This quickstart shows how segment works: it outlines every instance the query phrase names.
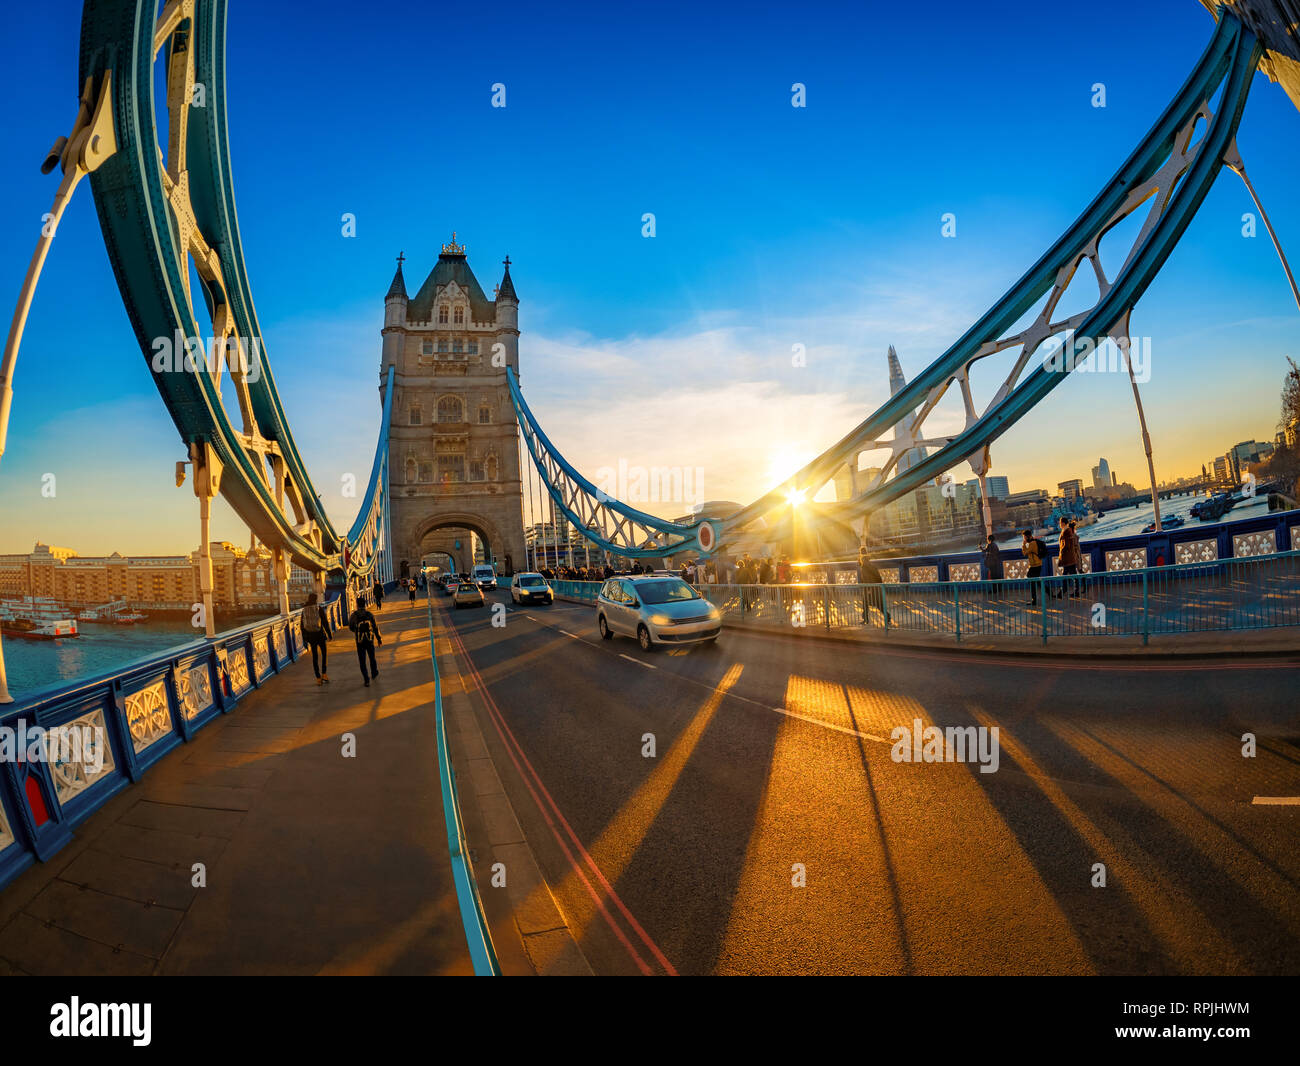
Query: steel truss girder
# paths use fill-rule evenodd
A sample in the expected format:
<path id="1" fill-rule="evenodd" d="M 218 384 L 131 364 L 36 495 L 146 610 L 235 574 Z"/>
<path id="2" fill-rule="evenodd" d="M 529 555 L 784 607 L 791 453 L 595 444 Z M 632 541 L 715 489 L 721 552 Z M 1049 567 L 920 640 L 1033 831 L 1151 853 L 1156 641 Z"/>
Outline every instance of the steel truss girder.
<path id="1" fill-rule="evenodd" d="M 506 368 L 507 380 L 524 445 L 538 472 L 549 496 L 577 531 L 600 549 L 628 558 L 654 558 L 685 551 L 701 551 L 699 532 L 705 521 L 688 524 L 674 523 L 638 510 L 609 496 L 581 475 L 551 443 L 526 404 L 512 369 Z"/>
<path id="2" fill-rule="evenodd" d="M 720 523 L 719 542 L 787 503 L 792 491 L 815 492 L 861 452 L 888 446 L 894 453 L 874 483 L 849 501 L 819 506 L 820 518 L 847 523 L 923 485 L 965 459 L 982 465 L 986 448 L 1063 381 L 1068 373 L 1040 365 L 1023 383 L 1016 384 L 1038 345 L 1061 330 L 1072 329 L 1075 342 L 1098 344 L 1116 332 L 1163 265 L 1215 180 L 1240 119 L 1260 51 L 1254 36 L 1226 9 L 1201 59 L 1172 102 L 1109 183 L 1070 228 L 1010 290 L 944 354 L 845 437 L 781 485 Z M 1115 280 L 1104 278 L 1096 248 L 1105 232 L 1152 196 L 1157 197 L 1140 235 Z M 975 361 L 1021 343 L 1023 352 L 1007 381 L 982 415 L 975 410 L 967 373 Z M 954 383 L 963 391 L 966 426 L 954 436 L 909 439 L 911 431 Z M 1100 295 L 1092 309 L 1053 324 L 1051 311 L 1085 258 L 1097 273 Z M 886 481 L 902 452 L 915 445 L 937 446 L 937 451 Z M 1008 338 L 1004 334 L 1048 292 L 1053 292 L 1042 315 L 1023 333 Z M 1224 86 L 1218 112 L 1210 116 L 1207 105 L 1220 83 Z M 1200 141 L 1188 147 L 1199 116 L 1207 127 Z M 902 442 L 884 441 L 885 432 L 902 426 Z"/>
<path id="3" fill-rule="evenodd" d="M 226 0 L 168 0 L 159 14 L 157 0 L 86 0 L 83 11 L 79 84 L 111 74 L 112 109 L 119 150 L 90 178 L 100 224 L 127 312 L 158 389 L 185 444 L 209 443 L 225 468 L 220 491 L 260 541 L 314 572 L 340 567 L 344 555 L 370 560 L 387 499 L 386 457 L 388 401 L 368 496 L 347 539 L 334 529 L 317 496 L 289 427 L 266 355 L 245 266 L 235 204 L 228 140 L 225 87 Z M 188 372 L 153 367 L 155 340 L 176 337 L 203 346 L 188 270 L 192 256 L 215 339 L 234 338 L 256 374 L 233 374 L 243 426 L 236 428 L 225 408 L 220 387 L 221 366 Z M 153 86 L 155 61 L 160 55 L 167 71 L 169 144 L 166 157 L 158 143 Z M 194 86 L 202 86 L 203 106 L 192 106 Z"/>

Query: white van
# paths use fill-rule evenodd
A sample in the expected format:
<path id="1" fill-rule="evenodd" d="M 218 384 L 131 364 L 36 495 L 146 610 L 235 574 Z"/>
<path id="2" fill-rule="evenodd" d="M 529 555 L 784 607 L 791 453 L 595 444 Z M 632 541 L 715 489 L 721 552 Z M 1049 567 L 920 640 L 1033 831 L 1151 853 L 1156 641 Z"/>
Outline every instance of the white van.
<path id="1" fill-rule="evenodd" d="M 497 589 L 497 583 L 495 569 L 491 564 L 478 564 L 472 568 L 472 578 L 481 589 Z"/>

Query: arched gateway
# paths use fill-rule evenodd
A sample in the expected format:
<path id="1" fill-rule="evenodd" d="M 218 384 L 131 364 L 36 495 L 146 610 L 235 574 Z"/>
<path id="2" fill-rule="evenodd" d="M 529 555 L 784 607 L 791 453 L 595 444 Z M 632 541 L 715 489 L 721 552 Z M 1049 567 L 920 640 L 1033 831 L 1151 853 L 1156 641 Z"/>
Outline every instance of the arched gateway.
<path id="1" fill-rule="evenodd" d="M 489 558 L 503 571 L 525 565 L 522 500 L 517 429 L 506 376 L 507 366 L 518 375 L 518 304 L 507 260 L 495 300 L 488 300 L 468 265 L 465 246 L 455 243 L 455 233 L 414 298 L 407 295 L 401 257 L 385 300 L 381 374 L 381 401 L 388 366 L 396 367 L 389 445 L 393 556 L 401 570 L 416 567 L 427 552 L 448 552 L 464 570 L 473 565 L 471 534 L 483 545 Z"/>

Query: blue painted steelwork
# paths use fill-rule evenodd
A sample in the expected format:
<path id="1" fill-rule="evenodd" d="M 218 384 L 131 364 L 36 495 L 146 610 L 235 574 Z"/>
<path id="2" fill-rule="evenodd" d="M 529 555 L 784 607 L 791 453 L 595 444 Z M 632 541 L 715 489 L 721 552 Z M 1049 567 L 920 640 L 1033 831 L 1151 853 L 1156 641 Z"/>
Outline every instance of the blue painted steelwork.
<path id="1" fill-rule="evenodd" d="M 450 759 L 444 719 L 440 679 L 433 622 L 432 590 L 426 586 L 426 604 L 430 641 L 430 654 L 435 683 L 434 696 L 439 775 L 450 857 L 458 904 L 475 975 L 480 976 L 501 976 L 500 967 L 469 860 L 454 771 Z"/>
<path id="2" fill-rule="evenodd" d="M 935 581 L 874 584 L 734 585 L 698 585 L 699 592 L 722 611 L 725 624 L 788 631 L 793 633 L 848 632 L 860 635 L 950 636 L 958 641 L 987 636 L 1039 638 L 1071 636 L 1140 638 L 1214 632 L 1238 632 L 1300 626 L 1300 550 L 1267 555 L 1079 575 L 967 582 Z M 592 603 L 601 583 L 554 581 L 557 598 Z M 1035 585 L 1038 603 L 1028 602 Z"/>
<path id="3" fill-rule="evenodd" d="M 228 139 L 225 89 L 227 0 L 171 0 L 159 16 L 157 0 L 87 0 L 83 12 L 78 86 L 109 87 L 117 149 L 90 181 L 101 228 L 128 315 L 157 387 L 191 456 L 209 446 L 221 467 L 220 492 L 263 544 L 317 573 L 346 566 L 363 576 L 391 564 L 370 555 L 387 542 L 387 430 L 390 387 L 371 486 L 349 538 L 337 533 L 321 505 L 296 446 L 275 385 L 252 298 L 239 232 Z M 218 348 L 233 339 L 248 359 L 248 374 L 230 376 L 239 400 L 242 428 L 233 424 L 222 400 L 221 367 L 184 365 L 160 356 L 160 345 L 210 352 L 196 315 L 200 292 Z M 159 146 L 154 93 L 156 56 L 166 71 L 169 144 Z M 205 106 L 189 106 L 194 85 L 203 86 Z M 191 291 L 191 260 L 199 279 Z"/>
<path id="4" fill-rule="evenodd" d="M 705 520 L 688 525 L 671 522 L 638 510 L 609 496 L 581 475 L 553 446 L 526 404 L 512 369 L 507 367 L 506 372 L 512 400 L 525 445 L 552 500 L 578 531 L 599 548 L 627 558 L 655 558 L 681 551 L 703 551 L 700 541 L 701 527 L 713 525 Z"/>
<path id="5" fill-rule="evenodd" d="M 887 429 L 920 422 L 952 385 L 961 388 L 967 423 L 958 434 L 934 440 L 893 440 L 894 455 L 868 488 L 843 501 L 818 506 L 818 521 L 845 525 L 925 484 L 965 459 L 980 469 L 987 468 L 988 447 L 1065 379 L 1076 364 L 1068 358 L 1059 367 L 1044 361 L 1020 380 L 1039 346 L 1058 334 L 1070 340 L 1074 350 L 1090 351 L 1112 336 L 1127 336 L 1128 315 L 1169 256 L 1210 189 L 1233 142 L 1260 53 L 1259 44 L 1233 13 L 1224 9 L 1207 48 L 1181 89 L 1125 163 L 1078 219 L 1005 296 L 940 357 L 851 432 L 783 484 L 729 517 L 688 526 L 669 523 L 610 499 L 581 477 L 552 447 L 524 403 L 512 376 L 511 389 L 525 442 L 552 499 L 581 534 L 602 548 L 633 558 L 687 551 L 709 554 L 750 523 L 788 505 L 793 492 L 810 499 L 841 469 L 849 468 L 856 487 L 858 454 L 883 446 Z M 1145 225 L 1115 279 L 1105 278 L 1097 246 L 1106 233 L 1149 199 L 1152 203 Z M 982 414 L 975 411 L 968 371 L 975 361 L 1014 347 L 1023 349 L 1014 369 Z M 1087 260 L 1098 276 L 1100 295 L 1093 308 L 1057 322 L 1051 316 L 1077 270 Z M 642 539 L 615 543 L 605 519 L 611 515 L 636 526 Z M 1045 296 L 1048 301 L 1037 323 L 1011 338 L 1006 332 Z M 908 465 L 896 464 L 901 455 L 919 456 L 918 445 L 929 450 L 925 458 Z M 1210 112 L 1211 98 L 1223 86 L 1217 110 Z M 587 529 L 594 517 L 600 529 Z"/>
<path id="6" fill-rule="evenodd" d="M 305 648 L 300 631 L 300 609 L 287 617 L 265 620 L 232 629 L 210 640 L 197 640 L 86 680 L 29 695 L 0 713 L 0 727 L 20 733 L 36 727 L 50 731 L 97 715 L 102 724 L 107 763 L 110 758 L 113 767 L 89 780 L 78 776 L 75 766 L 7 758 L 0 762 L 0 801 L 14 840 L 6 846 L 0 845 L 0 887 L 37 859 L 45 861 L 72 839 L 72 829 L 174 748 L 301 656 Z M 334 599 L 324 605 L 333 629 L 345 625 L 346 600 Z"/>

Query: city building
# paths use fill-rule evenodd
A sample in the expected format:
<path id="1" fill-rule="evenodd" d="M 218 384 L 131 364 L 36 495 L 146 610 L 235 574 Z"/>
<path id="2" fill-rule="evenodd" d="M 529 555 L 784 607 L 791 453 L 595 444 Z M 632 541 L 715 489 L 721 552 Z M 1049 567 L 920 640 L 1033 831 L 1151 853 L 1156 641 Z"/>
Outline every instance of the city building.
<path id="1" fill-rule="evenodd" d="M 1093 488 L 1099 490 L 1114 486 L 1115 482 L 1107 460 L 1102 456 L 1098 465 L 1092 468 L 1091 472 Z"/>
<path id="2" fill-rule="evenodd" d="M 69 604 L 88 605 L 125 602 L 131 608 L 190 610 L 201 600 L 198 575 L 199 550 L 185 556 L 124 556 L 116 552 L 108 556 L 82 557 L 71 550 L 37 543 L 31 553 L 0 555 L 0 597 L 38 596 Z M 210 547 L 213 562 L 214 604 L 228 609 L 277 608 L 278 592 L 273 573 L 271 552 L 259 545 L 248 553 L 227 542 L 213 542 Z M 310 573 L 294 565 L 289 578 L 290 601 L 300 603 L 313 588 Z"/>
<path id="3" fill-rule="evenodd" d="M 494 299 L 488 300 L 468 263 L 466 246 L 457 243 L 454 234 L 414 297 L 408 297 L 400 257 L 385 299 L 380 380 L 381 402 L 389 367 L 395 368 L 395 392 L 389 438 L 394 571 L 400 576 L 427 554 L 447 551 L 462 570 L 479 554 L 493 560 L 504 572 L 523 565 L 524 539 L 518 432 L 506 376 L 507 367 L 518 374 L 518 302 L 507 259 Z"/>
<path id="4" fill-rule="evenodd" d="M 1000 499 L 1005 500 L 1010 494 L 1008 477 L 1003 476 L 987 476 L 985 480 L 988 487 L 990 500 Z M 965 486 L 974 492 L 978 499 L 980 495 L 979 479 L 975 478 L 967 481 Z"/>
<path id="5" fill-rule="evenodd" d="M 1058 483 L 1058 488 L 1064 498 L 1069 499 L 1077 498 L 1083 495 L 1083 483 L 1081 479 L 1072 479 Z"/>

